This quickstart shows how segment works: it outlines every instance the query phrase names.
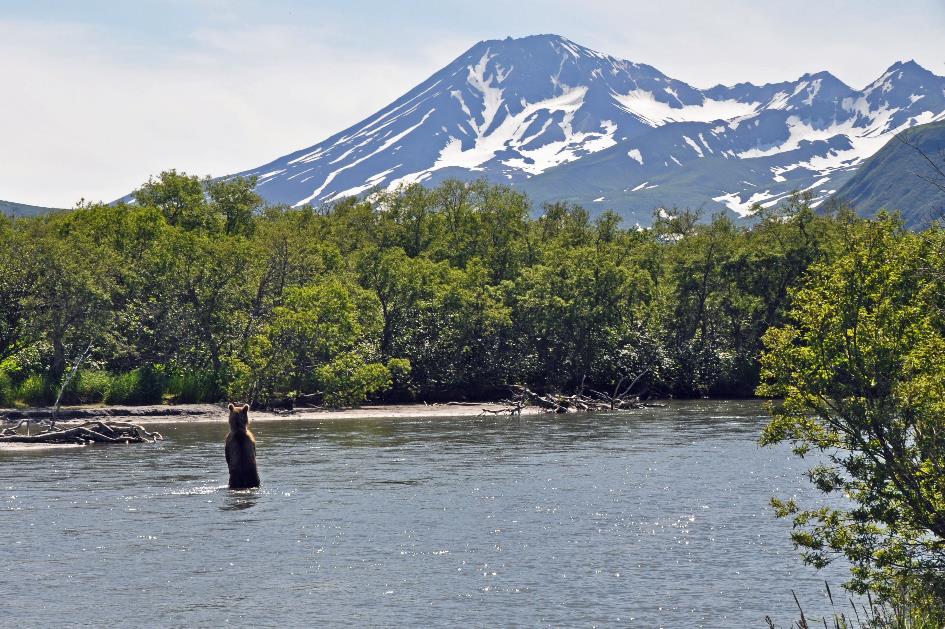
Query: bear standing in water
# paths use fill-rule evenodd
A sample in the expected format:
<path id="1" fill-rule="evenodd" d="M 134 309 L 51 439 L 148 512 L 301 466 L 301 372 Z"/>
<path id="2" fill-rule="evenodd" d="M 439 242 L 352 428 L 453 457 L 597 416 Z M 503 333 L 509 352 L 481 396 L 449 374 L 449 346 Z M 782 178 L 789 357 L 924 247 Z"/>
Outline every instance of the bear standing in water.
<path id="1" fill-rule="evenodd" d="M 260 483 L 256 460 L 254 435 L 248 430 L 248 405 L 237 406 L 231 403 L 229 407 L 229 423 L 230 431 L 225 440 L 225 451 L 229 472 L 229 489 L 242 489 L 259 487 Z"/>

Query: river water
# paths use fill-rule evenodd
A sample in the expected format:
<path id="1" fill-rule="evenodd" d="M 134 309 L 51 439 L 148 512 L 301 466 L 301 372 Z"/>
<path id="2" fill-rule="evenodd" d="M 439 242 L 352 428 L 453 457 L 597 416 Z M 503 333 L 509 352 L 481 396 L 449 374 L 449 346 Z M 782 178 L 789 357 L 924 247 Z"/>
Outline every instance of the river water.
<path id="1" fill-rule="evenodd" d="M 229 491 L 222 444 L 226 423 L 157 425 L 168 440 L 154 445 L 106 446 L 35 451 L 0 449 L 0 624 L 7 626 L 367 626 L 509 626 L 762 627 L 767 614 L 786 627 L 797 614 L 791 591 L 795 590 L 809 616 L 830 613 L 823 581 L 838 589 L 845 573 L 839 568 L 819 572 L 802 565 L 789 540 L 790 522 L 775 519 L 768 504 L 771 495 L 818 499 L 802 473 L 806 467 L 784 447 L 759 448 L 756 441 L 766 418 L 756 402 L 697 402 L 619 414 L 560 416 L 309 422 L 291 421 L 255 424 L 263 489 L 240 492 Z"/>

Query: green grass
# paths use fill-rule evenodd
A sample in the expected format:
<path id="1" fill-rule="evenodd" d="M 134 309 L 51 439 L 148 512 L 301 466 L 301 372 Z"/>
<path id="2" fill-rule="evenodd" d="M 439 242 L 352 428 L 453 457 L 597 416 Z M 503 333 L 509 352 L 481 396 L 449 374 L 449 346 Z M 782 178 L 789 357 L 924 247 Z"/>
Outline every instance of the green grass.
<path id="1" fill-rule="evenodd" d="M 175 403 L 210 403 L 220 400 L 220 391 L 212 374 L 208 372 L 176 371 L 169 376 L 167 384 L 167 392 Z"/>
<path id="2" fill-rule="evenodd" d="M 95 404 L 118 405 L 136 405 L 159 404 L 166 398 L 177 403 L 208 403 L 218 401 L 222 394 L 211 373 L 178 371 L 167 374 L 162 367 L 141 367 L 128 372 L 113 374 L 103 370 L 81 370 L 63 392 L 61 403 L 65 405 Z M 58 389 L 48 378 L 40 374 L 30 375 L 18 385 L 14 384 L 9 375 L 0 370 L 0 407 L 17 405 L 30 407 L 54 405 Z"/>
<path id="3" fill-rule="evenodd" d="M 53 403 L 56 395 L 51 384 L 45 376 L 35 374 L 28 377 L 20 383 L 16 390 L 15 398 L 30 406 L 47 406 Z"/>
<path id="4" fill-rule="evenodd" d="M 113 377 L 105 371 L 94 370 L 80 372 L 70 387 L 70 391 L 64 392 L 64 398 L 68 403 L 95 404 L 103 402 L 112 384 Z"/>
<path id="5" fill-rule="evenodd" d="M 939 602 L 910 590 L 902 593 L 901 600 L 890 602 L 878 603 L 868 594 L 865 601 L 858 604 L 849 598 L 849 610 L 839 610 L 831 591 L 829 584 L 825 582 L 826 589 L 832 608 L 832 616 L 813 618 L 807 616 L 796 594 L 791 591 L 798 609 L 799 617 L 788 625 L 788 629 L 814 629 L 820 627 L 827 629 L 942 629 L 945 625 L 945 618 Z M 768 629 L 775 629 L 779 627 L 769 615 L 764 620 Z"/>
<path id="6" fill-rule="evenodd" d="M 132 405 L 156 404 L 161 402 L 164 390 L 163 374 L 161 370 L 151 367 L 142 367 L 113 377 L 104 396 L 103 403 L 111 405 L 119 404 Z"/>
<path id="7" fill-rule="evenodd" d="M 4 371 L 0 371 L 0 407 L 8 407 L 13 405 L 15 396 L 15 390 L 12 382 L 8 374 Z"/>

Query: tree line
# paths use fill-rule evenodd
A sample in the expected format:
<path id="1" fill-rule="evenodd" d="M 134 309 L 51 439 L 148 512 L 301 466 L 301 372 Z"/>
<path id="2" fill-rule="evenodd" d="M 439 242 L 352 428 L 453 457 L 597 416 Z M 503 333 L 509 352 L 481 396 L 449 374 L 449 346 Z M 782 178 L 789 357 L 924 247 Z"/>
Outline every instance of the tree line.
<path id="1" fill-rule="evenodd" d="M 74 210 L 35 217 L 0 220 L 0 403 L 47 404 L 80 357 L 86 357 L 64 395 L 66 402 L 127 402 L 247 400 L 260 406 L 293 399 L 334 406 L 356 404 L 368 399 L 409 400 L 496 396 L 514 382 L 540 390 L 612 389 L 621 381 L 635 380 L 636 393 L 659 396 L 751 396 L 758 383 L 762 334 L 785 321 L 794 288 L 810 265 L 831 256 L 856 218 L 851 214 L 817 215 L 801 197 L 743 227 L 721 215 L 704 222 L 689 211 L 659 210 L 650 228 L 624 224 L 612 211 L 593 217 L 580 206 L 558 203 L 536 210 L 523 195 L 505 186 L 449 181 L 431 190 L 417 185 L 317 208 L 264 205 L 251 179 L 206 180 L 169 170 L 143 184 L 130 203 L 81 204 Z"/>

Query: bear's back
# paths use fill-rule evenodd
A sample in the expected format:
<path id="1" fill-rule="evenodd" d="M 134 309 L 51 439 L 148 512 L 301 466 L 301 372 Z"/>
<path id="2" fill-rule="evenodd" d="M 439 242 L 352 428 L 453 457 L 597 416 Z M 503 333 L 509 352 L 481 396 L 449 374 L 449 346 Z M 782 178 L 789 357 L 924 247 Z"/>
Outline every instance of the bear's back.
<path id="1" fill-rule="evenodd" d="M 229 422 L 231 429 L 225 440 L 225 451 L 229 472 L 229 488 L 236 489 L 253 488 L 261 485 L 256 461 L 255 437 L 248 429 L 248 406 L 236 407 L 231 404 Z"/>
<path id="2" fill-rule="evenodd" d="M 255 453 L 255 441 L 249 432 L 243 433 L 230 433 L 227 437 L 225 446 L 229 471 L 229 487 L 235 489 L 258 487 L 260 483 Z"/>

